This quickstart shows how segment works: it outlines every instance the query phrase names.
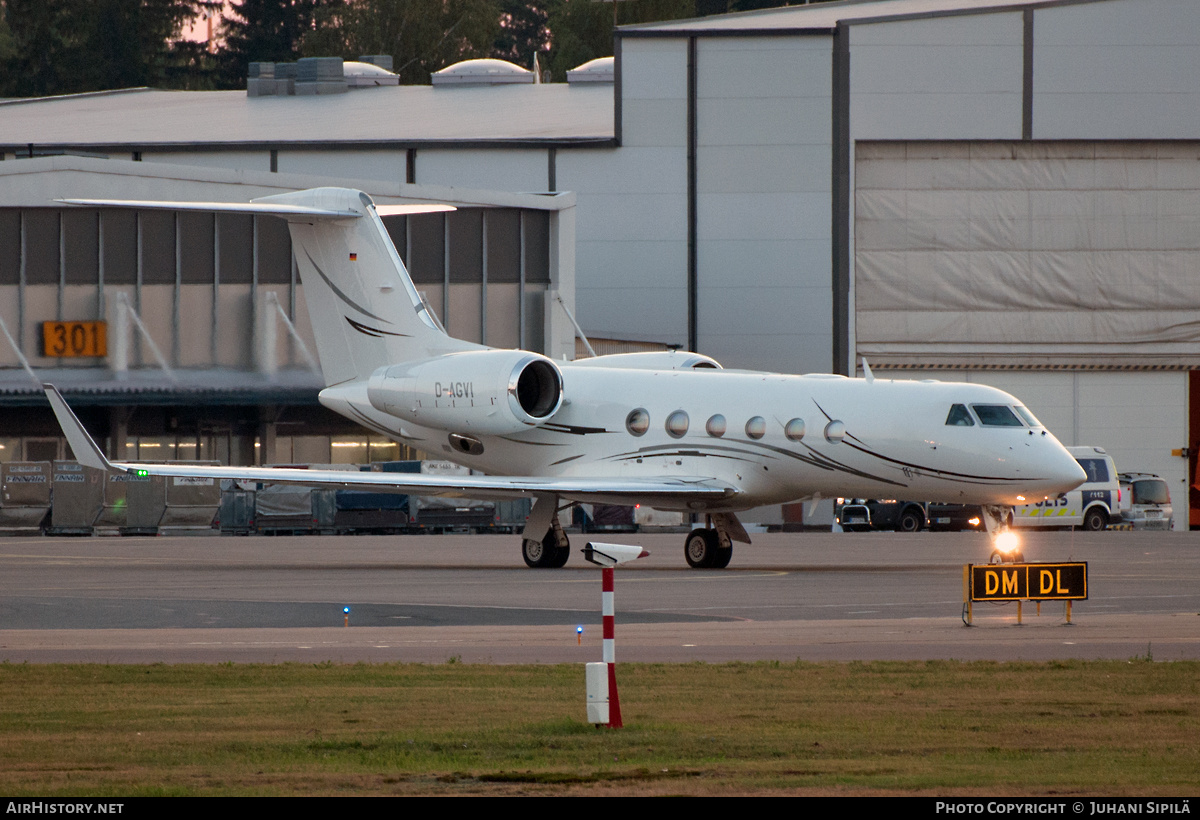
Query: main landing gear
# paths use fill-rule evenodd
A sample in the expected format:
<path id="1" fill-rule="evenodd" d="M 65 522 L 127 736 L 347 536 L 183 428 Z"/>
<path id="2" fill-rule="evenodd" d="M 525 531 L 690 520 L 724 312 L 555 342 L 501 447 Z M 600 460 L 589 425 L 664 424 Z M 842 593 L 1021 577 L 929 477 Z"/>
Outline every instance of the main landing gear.
<path id="1" fill-rule="evenodd" d="M 706 516 L 709 526 L 692 530 L 685 541 L 685 557 L 690 567 L 701 569 L 722 569 L 727 567 L 731 561 L 734 541 L 750 544 L 749 536 L 734 513 L 718 513 Z"/>
<path id="2" fill-rule="evenodd" d="M 568 537 L 562 531 L 560 526 L 550 527 L 541 540 L 523 539 L 522 548 L 522 556 L 526 564 L 532 568 L 560 568 L 566 565 L 570 553 Z"/>
<path id="3" fill-rule="evenodd" d="M 530 568 L 562 568 L 567 562 L 570 554 L 569 541 L 558 519 L 559 508 L 557 495 L 538 496 L 528 518 L 523 534 L 522 547 L 522 558 Z M 706 515 L 706 526 L 692 530 L 685 542 L 685 557 L 690 567 L 701 569 L 723 569 L 729 565 L 732 557 L 734 541 L 749 544 L 750 539 L 744 527 L 734 513 L 713 513 Z"/>
<path id="4" fill-rule="evenodd" d="M 537 497 L 528 519 L 523 533 L 522 558 L 530 568 L 562 568 L 567 562 L 570 554 L 569 541 L 558 519 L 558 496 L 548 495 Z"/>
<path id="5" fill-rule="evenodd" d="M 732 545 L 722 548 L 720 544 L 720 537 L 717 531 L 711 528 L 698 528 L 691 531 L 687 537 L 685 544 L 685 557 L 689 566 L 693 568 L 720 569 L 727 567 L 731 560 L 733 551 Z"/>

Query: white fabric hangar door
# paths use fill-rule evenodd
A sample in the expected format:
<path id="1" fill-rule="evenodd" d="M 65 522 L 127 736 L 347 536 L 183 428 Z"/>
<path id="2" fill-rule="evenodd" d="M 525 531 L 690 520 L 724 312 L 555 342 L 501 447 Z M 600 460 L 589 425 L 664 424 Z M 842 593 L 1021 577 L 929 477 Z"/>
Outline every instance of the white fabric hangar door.
<path id="1" fill-rule="evenodd" d="M 865 142 L 855 146 L 854 253 L 855 328 L 857 352 L 881 364 L 1187 367 L 1200 365 L 1200 142 L 1116 142 Z"/>

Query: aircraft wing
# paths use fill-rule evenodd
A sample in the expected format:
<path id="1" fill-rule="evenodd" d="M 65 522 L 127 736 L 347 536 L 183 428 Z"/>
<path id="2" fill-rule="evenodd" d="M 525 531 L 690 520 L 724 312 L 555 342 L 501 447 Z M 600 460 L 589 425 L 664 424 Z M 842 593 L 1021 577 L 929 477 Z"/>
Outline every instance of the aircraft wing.
<path id="1" fill-rule="evenodd" d="M 263 467 L 236 467 L 182 464 L 111 462 L 99 448 L 54 386 L 45 383 L 43 387 L 76 459 L 85 466 L 110 472 L 138 475 L 209 478 L 394 492 L 428 496 L 502 499 L 554 494 L 575 501 L 624 505 L 670 503 L 674 506 L 694 500 L 712 501 L 737 496 L 737 488 L 725 482 L 701 477 L 590 478 L 585 477 L 448 476 Z"/>

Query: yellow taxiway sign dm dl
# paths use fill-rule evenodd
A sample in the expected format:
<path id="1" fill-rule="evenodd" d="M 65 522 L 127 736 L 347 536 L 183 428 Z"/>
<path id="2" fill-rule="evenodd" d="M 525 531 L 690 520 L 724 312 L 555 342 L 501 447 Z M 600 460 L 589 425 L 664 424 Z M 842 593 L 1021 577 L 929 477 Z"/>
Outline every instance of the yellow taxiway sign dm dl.
<path id="1" fill-rule="evenodd" d="M 1062 563 L 992 564 L 970 566 L 970 600 L 975 601 L 1060 600 L 1084 600 L 1088 599 L 1087 574 L 1087 562 Z"/>

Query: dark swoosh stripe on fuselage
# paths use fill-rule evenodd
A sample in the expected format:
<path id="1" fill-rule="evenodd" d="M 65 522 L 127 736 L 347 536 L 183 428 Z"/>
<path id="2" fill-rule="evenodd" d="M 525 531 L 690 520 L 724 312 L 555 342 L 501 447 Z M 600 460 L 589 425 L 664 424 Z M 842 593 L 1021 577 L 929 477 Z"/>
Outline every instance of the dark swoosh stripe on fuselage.
<path id="1" fill-rule="evenodd" d="M 966 483 L 1002 482 L 1008 483 L 1022 479 L 1015 477 L 986 476 L 962 473 L 934 468 L 903 461 L 882 455 L 868 448 L 865 441 L 853 435 L 847 430 L 843 442 L 852 448 L 872 457 L 900 466 L 922 471 L 940 476 L 948 476 Z M 833 421 L 833 417 L 814 399 L 813 403 L 828 420 Z M 863 446 L 858 446 L 844 440 L 849 438 Z M 1044 480 L 1040 478 L 1026 478 L 1033 481 Z"/>
<path id="2" fill-rule="evenodd" d="M 892 458 L 873 451 L 865 447 L 843 442 L 852 448 L 880 460 L 927 473 L 950 477 L 955 480 L 972 483 L 1001 482 L 1007 483 L 1020 480 L 1039 481 L 1045 479 L 1037 477 L 1014 477 L 988 476 L 960 473 L 952 471 L 929 467 Z"/>
<path id="3" fill-rule="evenodd" d="M 349 409 L 360 423 L 372 430 L 388 437 L 396 437 L 411 441 L 419 441 L 424 440 L 417 437 L 403 435 L 398 431 L 394 431 L 390 430 L 364 413 L 356 407 L 349 405 Z"/>
<path id="4" fill-rule="evenodd" d="M 813 451 L 811 455 L 791 451 L 754 441 L 738 442 L 745 445 L 771 451 L 766 453 L 759 451 L 711 445 L 703 445 L 699 449 L 740 453 L 753 457 L 739 460 L 752 461 L 763 457 L 776 458 L 771 452 L 803 462 L 819 469 L 844 473 L 899 487 L 908 487 L 905 483 L 863 471 L 829 458 Z M 671 449 L 675 445 L 652 445 L 641 448 L 637 451 L 608 456 L 608 460 L 627 460 L 649 454 L 660 456 L 671 455 L 661 451 Z M 715 452 L 711 457 L 734 458 Z"/>

